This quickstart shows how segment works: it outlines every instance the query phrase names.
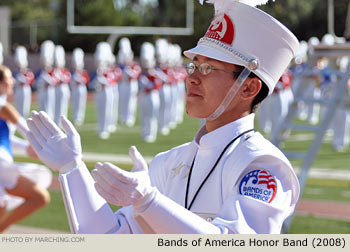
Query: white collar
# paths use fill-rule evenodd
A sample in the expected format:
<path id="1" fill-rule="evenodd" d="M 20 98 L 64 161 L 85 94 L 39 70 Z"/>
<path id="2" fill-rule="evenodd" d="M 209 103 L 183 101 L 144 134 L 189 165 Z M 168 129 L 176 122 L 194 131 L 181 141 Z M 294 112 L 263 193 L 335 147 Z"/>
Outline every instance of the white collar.
<path id="1" fill-rule="evenodd" d="M 227 143 L 237 136 L 245 131 L 250 129 L 254 129 L 254 118 L 256 114 L 252 113 L 248 115 L 230 123 L 218 128 L 213 131 L 208 133 L 205 124 L 201 127 L 194 138 L 194 142 L 201 148 L 210 148 Z"/>

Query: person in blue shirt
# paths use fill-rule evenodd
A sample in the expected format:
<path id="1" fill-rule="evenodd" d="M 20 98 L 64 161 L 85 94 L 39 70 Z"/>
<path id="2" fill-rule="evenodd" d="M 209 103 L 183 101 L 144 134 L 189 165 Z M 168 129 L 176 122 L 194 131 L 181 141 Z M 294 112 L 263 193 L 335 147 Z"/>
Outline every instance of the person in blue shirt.
<path id="1" fill-rule="evenodd" d="M 21 148 L 26 151 L 29 156 L 36 157 L 35 153 L 27 141 L 14 135 L 15 129 L 23 136 L 25 136 L 27 129 L 26 121 L 18 112 L 7 100 L 7 96 L 12 95 L 13 91 L 14 79 L 10 69 L 3 65 L 0 65 L 0 233 L 4 233 L 9 226 L 21 220 L 49 203 L 50 199 L 49 193 L 46 189 L 51 183 L 52 177 L 51 172 L 44 166 L 32 163 L 18 163 L 14 162 L 12 148 L 17 147 Z M 8 213 L 8 209 L 13 211 Z"/>

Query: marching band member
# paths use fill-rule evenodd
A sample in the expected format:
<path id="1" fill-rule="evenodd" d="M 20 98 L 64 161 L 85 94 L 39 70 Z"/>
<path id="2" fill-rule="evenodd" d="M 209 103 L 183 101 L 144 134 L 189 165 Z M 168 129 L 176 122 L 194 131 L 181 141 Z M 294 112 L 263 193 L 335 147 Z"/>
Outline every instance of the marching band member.
<path id="1" fill-rule="evenodd" d="M 217 234 L 240 233 L 280 233 L 283 222 L 293 212 L 299 196 L 299 183 L 290 163 L 280 150 L 273 145 L 259 133 L 254 131 L 254 111 L 256 106 L 273 91 L 274 87 L 294 56 L 298 46 L 298 41 L 294 35 L 277 20 L 254 6 L 253 1 L 226 0 L 209 0 L 215 7 L 215 15 L 206 33 L 199 41 L 196 47 L 183 53 L 192 60 L 187 67 L 188 76 L 187 80 L 186 111 L 191 117 L 205 118 L 205 122 L 192 141 L 157 155 L 151 162 L 149 170 L 144 159 L 134 146 L 130 148 L 130 156 L 134 164 L 131 172 L 125 171 L 110 163 L 97 163 L 91 175 L 82 161 L 81 143 L 79 135 L 71 123 L 65 117 L 61 118 L 65 134 L 54 124 L 44 112 L 32 112 L 32 118 L 27 121 L 31 132 L 27 134 L 40 159 L 53 169 L 60 171 L 60 179 L 68 213 L 73 232 L 84 233 L 191 233 Z M 107 202 L 123 207 L 114 214 Z M 56 137 L 49 145 L 42 139 Z"/>
<path id="2" fill-rule="evenodd" d="M 18 68 L 18 72 L 16 72 L 14 76 L 16 80 L 16 83 L 14 89 L 14 99 L 16 108 L 19 113 L 26 119 L 29 115 L 30 110 L 32 93 L 31 88 L 35 81 L 34 73 L 28 68 L 27 49 L 23 46 L 18 46 L 16 49 L 14 58 L 16 64 Z"/>
<path id="3" fill-rule="evenodd" d="M 114 73 L 110 70 L 109 66 L 111 61 L 112 53 L 110 46 L 107 42 L 101 42 L 96 46 L 95 57 L 95 62 L 97 66 L 96 75 L 91 83 L 95 90 L 95 98 L 97 111 L 98 125 L 98 130 L 99 138 L 104 139 L 108 139 L 110 135 L 109 128 L 112 120 L 111 116 L 113 112 L 113 86 L 116 81 Z"/>
<path id="4" fill-rule="evenodd" d="M 293 101 L 293 94 L 291 90 L 292 76 L 290 69 L 286 69 L 278 81 L 273 91 L 273 93 L 270 97 L 270 111 L 269 111 L 271 118 L 271 139 L 276 139 L 281 124 L 285 119 L 288 113 L 289 106 Z M 287 134 L 289 133 L 284 131 L 284 137 L 286 133 Z"/>
<path id="5" fill-rule="evenodd" d="M 58 80 L 55 87 L 55 121 L 58 125 L 61 115 L 67 116 L 68 112 L 68 108 L 70 96 L 70 90 L 69 85 L 71 81 L 71 74 L 69 70 L 65 66 L 65 53 L 64 48 L 60 45 L 55 46 L 55 67 L 54 74 L 57 80 Z"/>
<path id="6" fill-rule="evenodd" d="M 159 98 L 160 102 L 159 106 L 158 127 L 158 131 L 163 135 L 168 135 L 170 131 L 169 126 L 171 115 L 170 110 L 171 112 L 171 88 L 169 83 L 170 79 L 167 73 L 168 69 L 167 62 L 168 64 L 169 48 L 168 41 L 163 38 L 156 40 L 155 48 L 156 54 L 157 65 L 156 69 L 158 77 L 162 82 L 162 83 L 159 89 Z"/>
<path id="7" fill-rule="evenodd" d="M 115 64 L 115 57 L 112 53 L 111 55 L 111 59 L 109 69 L 113 76 L 113 82 L 111 82 L 112 86 L 113 97 L 112 108 L 112 112 L 109 117 L 110 119 L 108 127 L 108 131 L 111 133 L 115 132 L 117 129 L 118 120 L 119 116 L 119 96 L 120 98 L 119 91 L 119 82 L 122 80 L 123 76 L 122 70 L 119 66 Z"/>
<path id="8" fill-rule="evenodd" d="M 71 83 L 72 97 L 73 121 L 73 122 L 77 127 L 83 124 L 85 117 L 85 111 L 87 99 L 87 87 L 90 81 L 89 73 L 84 69 L 84 51 L 80 48 L 74 48 L 72 55 L 72 63 L 74 70 L 72 77 Z"/>
<path id="9" fill-rule="evenodd" d="M 54 56 L 55 46 L 53 42 L 49 40 L 45 40 L 41 45 L 40 58 L 43 68 L 41 69 L 40 74 L 35 83 L 35 87 L 36 87 L 38 91 L 38 95 L 39 109 L 44 111 L 51 117 L 49 118 L 54 118 L 55 114 L 55 87 L 59 80 L 55 76 L 53 67 L 54 61 Z"/>
<path id="10" fill-rule="evenodd" d="M 158 73 L 155 69 L 155 50 L 153 45 L 148 42 L 144 42 L 141 47 L 140 60 L 141 65 L 142 69 L 142 74 L 139 81 L 139 88 L 140 92 L 139 99 L 140 119 L 142 131 L 142 137 L 144 141 L 150 143 L 155 142 L 157 137 L 158 125 L 158 119 L 160 104 L 159 90 L 160 90 L 162 84 L 162 80 L 158 77 Z"/>
<path id="11" fill-rule="evenodd" d="M 126 126 L 130 127 L 134 125 L 136 120 L 137 101 L 138 89 L 138 81 L 141 75 L 141 68 L 139 64 L 133 61 L 134 54 L 131 48 L 130 40 L 124 36 L 119 42 L 119 49 L 117 57 L 120 68 L 123 70 L 123 77 L 119 85 L 120 103 L 120 114 L 121 120 Z"/>
<path id="12" fill-rule="evenodd" d="M 183 121 L 184 114 L 185 108 L 184 109 L 185 103 L 185 99 L 186 93 L 185 86 L 185 82 L 187 75 L 185 68 L 182 66 L 183 62 L 181 54 L 182 52 L 181 47 L 177 44 L 174 45 L 175 55 L 175 60 L 174 58 L 175 65 L 174 69 L 175 75 L 174 77 L 176 82 L 177 90 L 177 105 L 176 120 L 177 124 L 181 124 Z"/>

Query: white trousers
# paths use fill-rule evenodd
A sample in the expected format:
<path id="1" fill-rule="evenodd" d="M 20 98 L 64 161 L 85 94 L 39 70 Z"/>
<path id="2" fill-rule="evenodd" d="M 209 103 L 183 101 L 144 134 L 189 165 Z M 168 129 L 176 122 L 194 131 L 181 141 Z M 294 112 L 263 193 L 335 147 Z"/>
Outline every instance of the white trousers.
<path id="1" fill-rule="evenodd" d="M 73 120 L 74 124 L 79 125 L 81 125 L 84 121 L 85 117 L 85 113 L 87 97 L 87 89 L 85 85 L 77 85 L 73 84 L 72 87 L 72 104 L 73 116 Z"/>
<path id="2" fill-rule="evenodd" d="M 30 110 L 31 102 L 31 89 L 30 85 L 19 85 L 15 88 L 14 92 L 14 96 L 15 104 L 16 108 L 21 115 L 25 118 L 28 118 Z"/>
<path id="3" fill-rule="evenodd" d="M 122 82 L 118 85 L 119 87 L 119 96 L 120 116 L 123 123 L 130 127 L 134 125 L 136 120 L 137 101 L 138 87 L 138 81 L 136 80 L 131 80 L 130 82 L 124 81 L 126 82 Z"/>
<path id="4" fill-rule="evenodd" d="M 67 84 L 60 84 L 56 86 L 55 91 L 55 120 L 56 124 L 59 124 L 60 122 L 60 116 L 63 115 L 67 117 L 68 113 L 68 109 L 70 96 L 70 92 L 69 85 Z"/>
<path id="5" fill-rule="evenodd" d="M 95 92 L 95 98 L 97 111 L 98 125 L 98 132 L 101 133 L 108 132 L 108 126 L 110 125 L 111 119 L 111 115 L 113 111 L 113 90 L 111 86 L 105 86 L 100 90 Z"/>
<path id="6" fill-rule="evenodd" d="M 159 92 L 156 90 L 152 90 L 151 92 L 147 93 L 144 92 L 140 94 L 139 107 L 140 105 L 140 118 L 142 130 L 142 137 L 144 141 L 149 142 L 153 142 L 156 140 L 158 127 L 158 119 L 160 103 Z"/>
<path id="7" fill-rule="evenodd" d="M 159 102 L 160 100 L 159 109 L 158 125 L 159 131 L 160 133 L 165 135 L 169 133 L 169 126 L 170 120 L 171 114 L 170 116 L 171 106 L 171 89 L 170 85 L 165 83 L 161 88 L 159 91 Z"/>
<path id="8" fill-rule="evenodd" d="M 45 111 L 51 119 L 54 119 L 55 111 L 55 87 L 50 85 L 51 86 L 46 87 L 42 87 L 38 90 L 39 108 L 41 110 Z"/>

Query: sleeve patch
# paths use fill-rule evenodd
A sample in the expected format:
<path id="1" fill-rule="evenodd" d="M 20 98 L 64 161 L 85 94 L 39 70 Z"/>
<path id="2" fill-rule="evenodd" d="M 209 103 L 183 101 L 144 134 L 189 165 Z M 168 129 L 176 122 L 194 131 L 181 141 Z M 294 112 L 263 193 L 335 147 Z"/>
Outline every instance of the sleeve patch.
<path id="1" fill-rule="evenodd" d="M 239 194 L 253 198 L 264 202 L 271 203 L 275 197 L 277 192 L 277 184 L 274 176 L 268 172 L 264 170 L 254 170 L 245 174 L 241 180 L 239 184 Z"/>

